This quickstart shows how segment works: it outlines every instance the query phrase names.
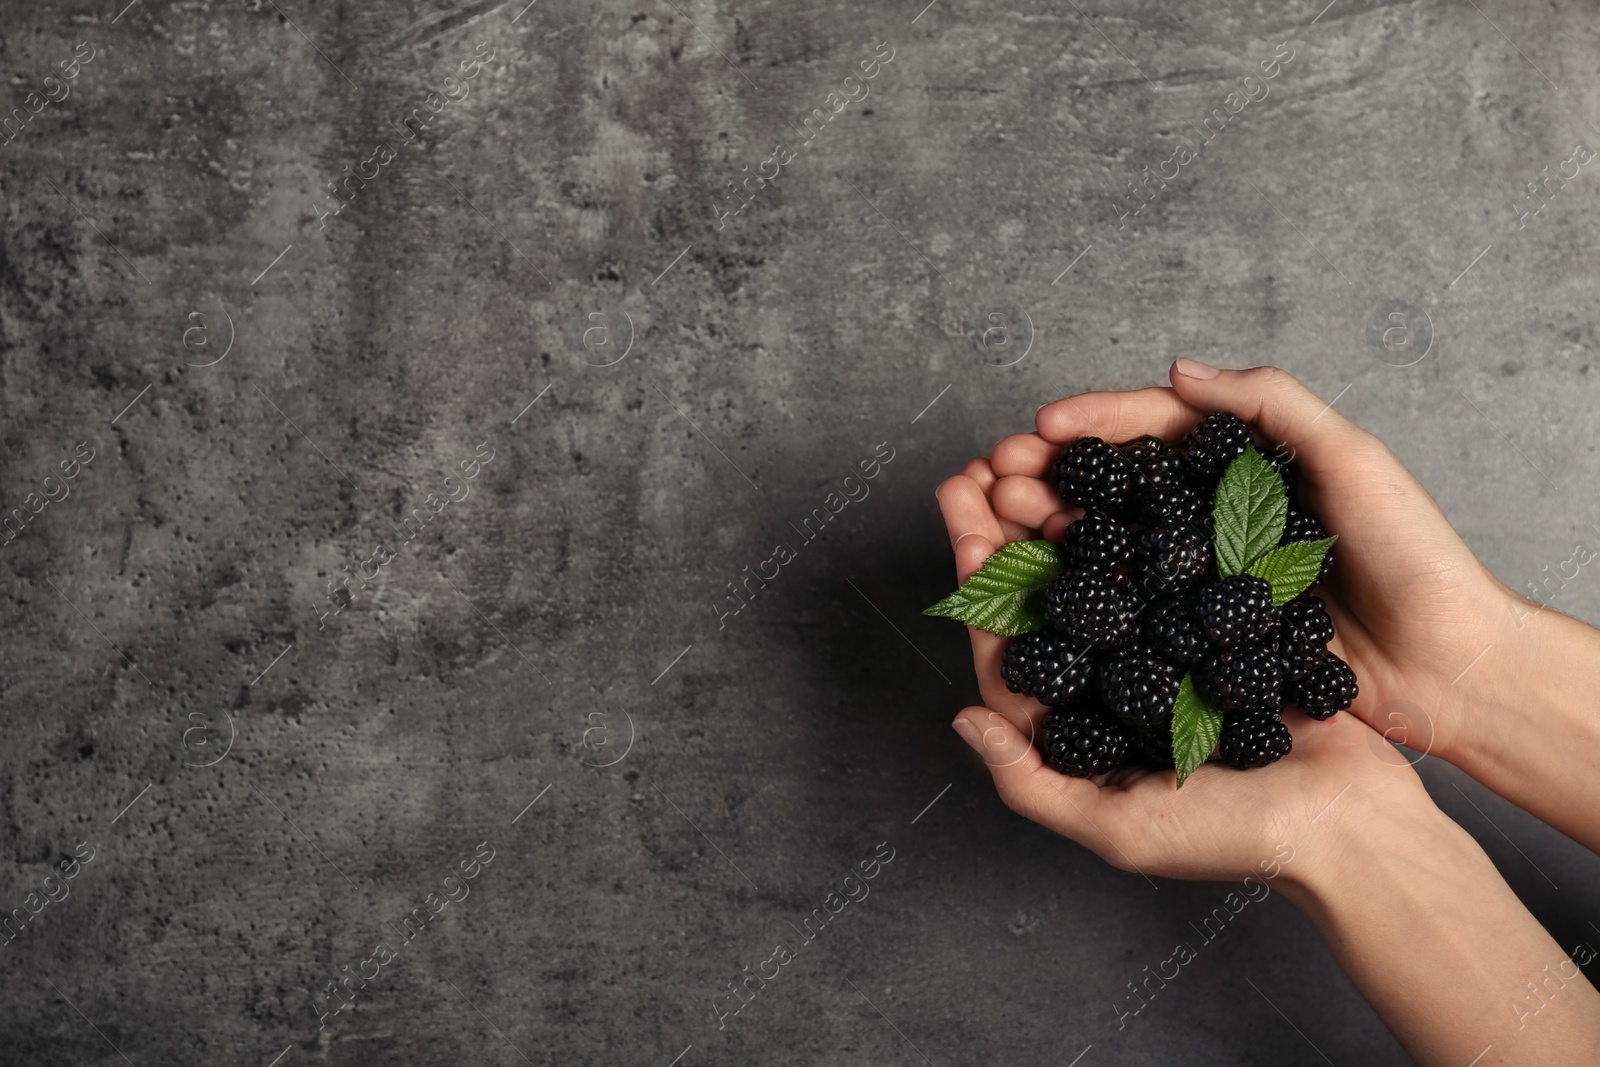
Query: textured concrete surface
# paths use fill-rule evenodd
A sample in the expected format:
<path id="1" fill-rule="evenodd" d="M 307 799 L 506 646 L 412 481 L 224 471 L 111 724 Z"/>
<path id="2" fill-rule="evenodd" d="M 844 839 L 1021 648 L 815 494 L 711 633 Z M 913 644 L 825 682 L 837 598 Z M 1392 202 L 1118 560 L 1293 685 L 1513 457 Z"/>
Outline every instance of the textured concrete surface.
<path id="1" fill-rule="evenodd" d="M 0 1060 L 18 1064 L 1067 1064 L 1222 1064 L 1401 1063 L 1404 1056 L 1295 911 L 1275 896 L 1254 906 L 1124 1030 L 1112 1007 L 1228 890 L 1127 876 L 1007 812 L 947 722 L 972 693 L 960 629 L 917 614 L 952 582 L 933 485 L 1063 392 L 1152 383 L 1173 356 L 1284 365 L 1395 446 L 1498 575 L 1521 588 L 1599 537 L 1595 484 L 1597 174 L 1584 165 L 1536 216 L 1526 186 L 1600 140 L 1595 3 L 983 4 L 957 0 L 797 5 L 719 0 L 434 2 L 7 0 L 0 7 L 9 139 L 0 148 L 0 501 L 29 520 L 4 546 L 0 879 L 5 908 L 40 909 L 0 952 Z M 1564 944 L 1600 921 L 1596 858 L 1429 759 L 1428 782 Z M 847 884 L 859 895 L 722 1030 L 712 1000 Z M 796 530 L 865 461 L 876 474 L 811 541 Z M 794 555 L 738 615 L 727 591 L 782 542 Z M 1600 579 L 1588 569 L 1562 587 L 1555 606 L 1600 621 Z M 369 980 L 337 1015 L 328 983 L 357 972 Z"/>

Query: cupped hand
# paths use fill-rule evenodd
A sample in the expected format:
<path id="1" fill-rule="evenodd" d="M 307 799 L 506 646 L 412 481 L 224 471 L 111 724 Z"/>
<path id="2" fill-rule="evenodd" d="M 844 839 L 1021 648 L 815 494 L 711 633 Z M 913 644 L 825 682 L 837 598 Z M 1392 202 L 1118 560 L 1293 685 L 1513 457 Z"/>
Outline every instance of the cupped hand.
<path id="1" fill-rule="evenodd" d="M 1049 768 L 1034 742 L 1047 709 L 1037 701 L 1008 691 L 999 673 L 1007 638 L 969 628 L 977 678 L 985 706 L 965 708 L 955 719 L 954 728 L 983 757 L 1003 801 L 1015 811 L 1087 847 L 1116 867 L 1148 876 L 1223 880 L 1284 869 L 1296 885 L 1309 882 L 1316 871 L 1336 864 L 1342 845 L 1376 821 L 1406 821 L 1409 815 L 1436 811 L 1414 770 L 1405 761 L 1382 757 L 1387 748 L 1364 723 L 1342 714 L 1320 724 L 1291 709 L 1285 716 L 1295 743 L 1289 755 L 1266 767 L 1242 771 L 1214 761 L 1201 766 L 1176 790 L 1174 772 L 1128 768 L 1094 780 L 1069 777 Z M 1038 529 L 1000 517 L 989 498 L 1001 482 L 988 460 L 976 460 L 940 486 L 938 494 L 962 582 L 1004 542 L 1039 537 Z"/>
<path id="2" fill-rule="evenodd" d="M 1479 563 L 1425 490 L 1377 438 L 1355 426 L 1284 371 L 1269 367 L 1222 371 L 1188 360 L 1177 360 L 1170 373 L 1171 388 L 1081 394 L 1046 405 L 1036 415 L 1037 432 L 1006 438 L 986 463 L 994 478 L 988 489 L 999 521 L 1035 529 L 1054 540 L 1079 513 L 1061 502 L 1047 480 L 1051 463 L 1064 444 L 1088 434 L 1116 443 L 1144 434 L 1175 441 L 1209 411 L 1228 411 L 1256 427 L 1263 450 L 1292 457 L 1298 469 L 1300 502 L 1337 540 L 1331 580 L 1313 591 L 1326 602 L 1338 633 L 1331 647 L 1354 668 L 1361 691 L 1351 712 L 1394 741 L 1447 758 L 1485 725 L 1474 721 L 1468 683 L 1458 681 L 1486 650 L 1504 640 L 1518 613 L 1514 596 Z"/>

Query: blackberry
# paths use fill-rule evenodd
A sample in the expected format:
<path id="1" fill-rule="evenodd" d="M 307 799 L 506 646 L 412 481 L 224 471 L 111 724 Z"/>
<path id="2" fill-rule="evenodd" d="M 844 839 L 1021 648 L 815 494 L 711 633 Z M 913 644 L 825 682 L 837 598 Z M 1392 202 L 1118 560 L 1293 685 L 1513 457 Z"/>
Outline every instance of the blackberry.
<path id="1" fill-rule="evenodd" d="M 1312 516 L 1291 504 L 1286 517 L 1284 532 L 1280 539 L 1280 545 L 1321 540 L 1328 536 L 1324 527 Z M 1333 556 L 1331 549 L 1324 558 L 1317 577 L 1312 584 L 1320 584 L 1326 581 L 1331 572 Z"/>
<path id="2" fill-rule="evenodd" d="M 1135 567 L 1141 592 L 1151 595 L 1178 591 L 1195 585 L 1207 575 L 1211 567 L 1212 551 L 1209 539 L 1198 531 L 1187 527 L 1169 528 L 1156 526 L 1145 529 L 1139 536 L 1135 554 Z"/>
<path id="3" fill-rule="evenodd" d="M 1148 525 L 1181 526 L 1199 526 L 1210 518 L 1211 504 L 1210 486 L 1196 486 L 1190 477 L 1180 451 L 1163 445 L 1159 451 L 1149 451 L 1133 456 L 1136 478 L 1132 494 L 1133 509 L 1136 519 Z"/>
<path id="4" fill-rule="evenodd" d="M 1195 479 L 1213 482 L 1221 477 L 1232 460 L 1243 454 L 1250 441 L 1249 428 L 1235 416 L 1227 412 L 1214 412 L 1205 417 L 1184 439 L 1182 443 L 1184 462 Z"/>
<path id="5" fill-rule="evenodd" d="M 1225 715 L 1219 741 L 1218 751 L 1223 760 L 1236 768 L 1245 769 L 1267 765 L 1288 754 L 1292 746 L 1292 739 L 1275 706 L 1243 709 Z"/>
<path id="6" fill-rule="evenodd" d="M 1178 668 L 1148 650 L 1135 647 L 1115 652 L 1100 661 L 1096 671 L 1096 680 L 1100 694 L 1108 712 L 1132 734 L 1158 737 L 1165 731 L 1170 738 L 1173 705 L 1182 677 Z"/>
<path id="7" fill-rule="evenodd" d="M 1322 663 L 1302 676 L 1289 682 L 1286 687 L 1285 695 L 1289 703 L 1295 704 L 1313 719 L 1324 720 L 1341 710 L 1349 708 L 1358 694 L 1358 684 L 1353 671 L 1344 661 L 1331 652 L 1327 652 Z"/>
<path id="8" fill-rule="evenodd" d="M 1188 480 L 1188 473 L 1182 461 L 1181 452 L 1157 440 L 1157 447 L 1142 447 L 1135 451 L 1124 451 L 1136 469 L 1138 481 L 1135 487 L 1136 494 L 1142 487 L 1178 484 Z M 1147 440 L 1140 437 L 1139 442 Z"/>
<path id="9" fill-rule="evenodd" d="M 1130 760 L 1154 769 L 1172 769 L 1175 765 L 1172 752 L 1172 736 L 1170 720 L 1159 733 L 1133 735 L 1130 750 Z"/>
<path id="10" fill-rule="evenodd" d="M 1208 536 L 1212 526 L 1214 503 L 1211 491 L 1200 492 L 1185 483 L 1145 487 L 1137 501 L 1137 518 L 1148 525 L 1189 528 Z"/>
<path id="11" fill-rule="evenodd" d="M 1286 680 L 1298 678 L 1319 665 L 1326 657 L 1326 645 L 1334 635 L 1334 628 L 1322 600 L 1314 596 L 1304 595 L 1288 602 L 1280 610 L 1282 625 L 1279 634 L 1279 650 Z"/>
<path id="12" fill-rule="evenodd" d="M 1044 604 L 1046 618 L 1057 630 L 1080 643 L 1098 647 L 1109 647 L 1127 643 L 1136 636 L 1139 602 L 1119 588 L 1114 577 L 1097 572 L 1068 570 L 1059 575 L 1046 590 Z"/>
<path id="13" fill-rule="evenodd" d="M 1135 439 L 1116 446 L 1117 450 L 1137 464 L 1144 459 L 1162 454 L 1169 447 L 1161 439 L 1150 435 L 1143 435 Z"/>
<path id="14" fill-rule="evenodd" d="M 1120 510 L 1128 503 L 1135 476 L 1134 466 L 1121 452 L 1098 437 L 1084 437 L 1076 440 L 1067 446 L 1054 466 L 1053 473 L 1056 488 L 1063 501 L 1090 509 L 1112 511 Z"/>
<path id="15" fill-rule="evenodd" d="M 1224 648 L 1248 644 L 1261 640 L 1278 627 L 1279 611 L 1274 607 L 1270 582 L 1251 575 L 1235 575 L 1211 584 L 1200 590 L 1196 604 L 1197 619 L 1203 632 L 1217 645 Z"/>
<path id="16" fill-rule="evenodd" d="M 1067 529 L 1060 547 L 1060 555 L 1067 565 L 1077 569 L 1096 570 L 1108 570 L 1128 561 L 1134 554 L 1134 535 L 1125 523 L 1109 514 L 1091 513 L 1071 524 Z"/>
<path id="17" fill-rule="evenodd" d="M 1195 681 L 1203 697 L 1215 707 L 1228 712 L 1247 707 L 1280 706 L 1282 675 L 1276 648 L 1258 644 L 1217 650 L 1202 660 L 1195 670 Z"/>
<path id="18" fill-rule="evenodd" d="M 1043 751 L 1050 766 L 1059 772 L 1076 777 L 1088 777 L 1113 771 L 1128 764 L 1130 739 L 1127 731 L 1091 702 L 1079 702 L 1057 709 L 1046 715 L 1042 723 Z"/>
<path id="19" fill-rule="evenodd" d="M 1288 447 L 1285 443 L 1278 443 L 1270 454 L 1263 456 L 1276 473 L 1277 472 L 1282 480 L 1287 494 L 1293 499 L 1298 476 L 1298 470 L 1293 461 L 1295 453 L 1292 447 Z"/>
<path id="20" fill-rule="evenodd" d="M 1062 706 L 1087 685 L 1092 678 L 1093 666 L 1086 649 L 1047 631 L 1039 631 L 1021 635 L 1010 642 L 1004 653 L 1001 675 L 1009 691 L 1036 698 L 1048 706 Z"/>
<path id="21" fill-rule="evenodd" d="M 1212 651 L 1195 618 L 1193 595 L 1160 597 L 1150 605 L 1141 616 L 1139 642 L 1158 655 L 1179 667 L 1191 666 Z"/>

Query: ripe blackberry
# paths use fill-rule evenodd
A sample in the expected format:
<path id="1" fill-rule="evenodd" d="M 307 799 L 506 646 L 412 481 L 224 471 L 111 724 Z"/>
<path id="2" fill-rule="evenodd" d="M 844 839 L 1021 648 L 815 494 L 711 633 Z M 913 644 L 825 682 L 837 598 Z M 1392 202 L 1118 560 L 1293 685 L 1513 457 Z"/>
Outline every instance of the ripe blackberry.
<path id="1" fill-rule="evenodd" d="M 1067 446 L 1052 470 L 1056 488 L 1063 501 L 1090 509 L 1110 511 L 1120 510 L 1128 503 L 1134 479 L 1134 466 L 1121 452 L 1098 437 L 1084 437 L 1076 440 Z"/>
<path id="2" fill-rule="evenodd" d="M 1109 713 L 1133 734 L 1159 736 L 1164 730 L 1170 733 L 1174 701 L 1182 678 L 1178 668 L 1148 650 L 1132 647 L 1101 658 L 1095 674 L 1098 690 Z"/>
<path id="3" fill-rule="evenodd" d="M 1186 589 L 1200 582 L 1210 571 L 1212 556 L 1211 542 L 1202 532 L 1186 527 L 1171 528 L 1154 526 L 1143 531 L 1139 536 L 1135 552 L 1136 587 L 1145 595 L 1154 595 Z"/>
<path id="4" fill-rule="evenodd" d="M 1156 769 L 1172 769 L 1175 765 L 1172 752 L 1172 736 L 1170 720 L 1159 733 L 1141 734 L 1132 735 L 1130 750 L 1130 762 Z"/>
<path id="5" fill-rule="evenodd" d="M 1278 473 L 1291 500 L 1294 498 L 1298 474 L 1298 470 L 1293 461 L 1295 453 L 1294 449 L 1285 443 L 1276 444 L 1272 451 L 1264 456 L 1269 465 Z"/>
<path id="6" fill-rule="evenodd" d="M 1178 450 L 1164 444 L 1158 449 L 1147 449 L 1130 455 L 1135 469 L 1135 481 L 1131 495 L 1133 515 L 1140 521 L 1148 525 L 1180 526 L 1200 524 L 1210 513 L 1209 495 L 1194 484 Z"/>
<path id="7" fill-rule="evenodd" d="M 1147 481 L 1152 484 L 1169 484 L 1176 480 L 1186 480 L 1188 475 L 1181 458 L 1181 453 L 1174 447 L 1154 438 L 1142 437 L 1137 442 L 1123 446 L 1124 454 L 1130 459 L 1137 470 L 1141 482 Z"/>
<path id="8" fill-rule="evenodd" d="M 1143 435 L 1132 440 L 1115 446 L 1117 450 L 1137 464 L 1142 460 L 1162 454 L 1169 447 L 1161 439 L 1150 435 Z"/>
<path id="9" fill-rule="evenodd" d="M 1284 531 L 1280 541 L 1280 545 L 1321 540 L 1328 536 L 1326 530 L 1315 518 L 1291 504 L 1286 517 Z M 1326 581 L 1331 572 L 1333 555 L 1331 550 L 1324 558 L 1319 574 L 1312 584 L 1320 584 Z"/>
<path id="10" fill-rule="evenodd" d="M 1246 707 L 1280 706 L 1282 674 L 1275 647 L 1258 644 L 1217 650 L 1202 660 L 1195 670 L 1195 681 L 1203 697 L 1214 706 L 1226 712 Z"/>
<path id="11" fill-rule="evenodd" d="M 1350 706 L 1358 694 L 1358 684 L 1353 671 L 1344 661 L 1331 652 L 1327 652 L 1322 663 L 1302 676 L 1289 682 L 1285 688 L 1285 696 L 1289 702 L 1299 707 L 1314 719 L 1323 720 Z"/>
<path id="12" fill-rule="evenodd" d="M 1010 691 L 1035 698 L 1049 706 L 1061 706 L 1087 686 L 1093 676 L 1093 663 L 1087 655 L 1087 650 L 1047 631 L 1038 631 L 1017 636 L 1006 648 L 1000 675 Z"/>
<path id="13" fill-rule="evenodd" d="M 1243 454 L 1250 441 L 1248 426 L 1229 412 L 1213 412 L 1188 433 L 1182 444 L 1185 464 L 1195 478 L 1213 482 L 1223 474 L 1232 460 Z"/>
<path id="14" fill-rule="evenodd" d="M 1067 527 L 1060 549 L 1060 556 L 1068 566 L 1082 570 L 1108 570 L 1126 562 L 1134 555 L 1134 535 L 1125 523 L 1110 515 L 1102 513 L 1090 513 Z"/>
<path id="15" fill-rule="evenodd" d="M 1237 768 L 1245 769 L 1267 765 L 1281 758 L 1291 750 L 1292 738 L 1276 707 L 1244 708 L 1225 715 L 1219 741 L 1219 754 L 1224 761 Z"/>
<path id="16" fill-rule="evenodd" d="M 1140 616 L 1139 642 L 1159 656 L 1180 667 L 1190 666 L 1200 660 L 1212 650 L 1195 617 L 1193 595 L 1159 597 Z"/>
<path id="17" fill-rule="evenodd" d="M 1184 483 L 1147 486 L 1137 499 L 1136 514 L 1140 521 L 1150 525 L 1192 529 L 1208 537 L 1212 528 L 1214 501 L 1211 491 L 1201 492 Z"/>
<path id="18" fill-rule="evenodd" d="M 1110 647 L 1130 642 L 1137 635 L 1137 619 L 1140 603 L 1121 589 L 1112 576 L 1093 571 L 1068 571 L 1059 575 L 1046 590 L 1044 604 L 1046 618 L 1057 630 L 1080 643 L 1098 647 Z"/>
<path id="19" fill-rule="evenodd" d="M 1286 679 L 1298 678 L 1319 665 L 1326 657 L 1326 645 L 1334 635 L 1334 628 L 1322 599 L 1304 594 L 1283 605 L 1280 611 L 1282 626 L 1279 633 L 1279 649 Z"/>
<path id="20" fill-rule="evenodd" d="M 1042 748 L 1049 765 L 1059 772 L 1077 777 L 1088 777 L 1113 771 L 1128 764 L 1130 738 L 1127 731 L 1092 702 L 1080 701 L 1048 713 L 1042 723 Z"/>
<path id="21" fill-rule="evenodd" d="M 1199 591 L 1196 603 L 1197 618 L 1202 630 L 1217 645 L 1224 648 L 1248 644 L 1261 640 L 1278 627 L 1279 611 L 1273 604 L 1271 584 L 1264 579 L 1250 575 L 1235 575 L 1207 585 Z"/>

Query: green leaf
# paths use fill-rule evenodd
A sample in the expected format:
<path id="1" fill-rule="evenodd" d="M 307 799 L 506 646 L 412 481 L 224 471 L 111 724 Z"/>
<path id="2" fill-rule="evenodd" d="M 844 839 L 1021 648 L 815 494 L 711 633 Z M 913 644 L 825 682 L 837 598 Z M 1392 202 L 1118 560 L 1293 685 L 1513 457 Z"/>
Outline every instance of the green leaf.
<path id="1" fill-rule="evenodd" d="M 1004 636 L 1014 636 L 1042 628 L 1045 622 L 1039 593 L 1060 573 L 1061 566 L 1057 546 L 1049 540 L 1011 542 L 1001 547 L 953 593 L 925 611 L 927 615 L 952 618 L 981 629 Z"/>
<path id="2" fill-rule="evenodd" d="M 1283 532 L 1287 511 L 1287 496 L 1281 476 L 1250 445 L 1245 452 L 1231 463 L 1218 485 L 1214 509 L 1215 547 L 1219 576 L 1228 577 L 1244 573 L 1249 566 L 1277 544 Z"/>
<path id="3" fill-rule="evenodd" d="M 1337 537 L 1331 536 L 1317 541 L 1291 543 L 1268 551 L 1248 567 L 1246 573 L 1267 580 L 1271 585 L 1274 606 L 1281 606 L 1305 591 L 1316 579 L 1324 559 Z"/>
<path id="4" fill-rule="evenodd" d="M 1223 721 L 1223 713 L 1209 706 L 1194 688 L 1192 672 L 1184 676 L 1174 703 L 1173 736 L 1173 756 L 1176 766 L 1178 789 L 1195 769 L 1205 762 L 1217 745 Z"/>

